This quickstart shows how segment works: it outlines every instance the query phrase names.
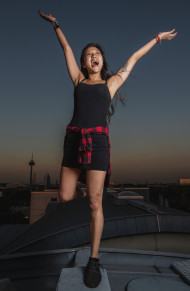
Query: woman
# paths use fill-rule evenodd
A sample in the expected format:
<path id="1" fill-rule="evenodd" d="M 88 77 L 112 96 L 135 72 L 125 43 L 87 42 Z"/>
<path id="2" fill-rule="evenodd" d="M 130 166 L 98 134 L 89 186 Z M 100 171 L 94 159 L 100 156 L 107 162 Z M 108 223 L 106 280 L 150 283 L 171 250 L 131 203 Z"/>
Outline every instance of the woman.
<path id="1" fill-rule="evenodd" d="M 67 128 L 64 144 L 64 155 L 62 165 L 60 181 L 60 198 L 63 203 L 76 197 L 76 184 L 79 179 L 86 178 L 87 192 L 87 196 L 91 213 L 90 220 L 91 254 L 84 273 L 84 281 L 85 285 L 92 288 L 98 286 L 101 280 L 101 275 L 98 256 L 98 251 L 103 228 L 104 220 L 102 209 L 102 200 L 103 188 L 109 184 L 109 178 L 111 173 L 110 164 L 110 148 L 107 123 L 106 118 L 110 116 L 108 112 L 109 107 L 117 91 L 126 80 L 137 61 L 143 56 L 156 44 L 162 39 L 172 40 L 178 32 L 174 33 L 175 29 L 168 32 L 161 32 L 145 45 L 134 53 L 130 57 L 117 73 L 113 75 L 109 75 L 105 57 L 102 48 L 97 44 L 92 43 L 88 45 L 83 49 L 81 57 L 81 70 L 79 69 L 72 51 L 55 17 L 50 14 L 46 15 L 39 11 L 39 13 L 46 21 L 51 21 L 64 52 L 68 71 L 74 86 L 74 110 L 73 117 Z"/>

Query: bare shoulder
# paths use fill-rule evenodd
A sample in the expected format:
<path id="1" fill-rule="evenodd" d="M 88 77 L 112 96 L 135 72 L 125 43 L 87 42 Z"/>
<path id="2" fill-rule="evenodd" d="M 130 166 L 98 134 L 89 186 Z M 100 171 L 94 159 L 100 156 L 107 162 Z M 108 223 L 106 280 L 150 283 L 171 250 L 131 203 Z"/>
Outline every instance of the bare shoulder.
<path id="1" fill-rule="evenodd" d="M 123 81 L 120 75 L 116 73 L 117 74 L 112 75 L 109 79 L 108 78 L 107 85 L 110 92 L 111 98 L 112 100 L 114 96 L 119 87 L 122 85 Z"/>

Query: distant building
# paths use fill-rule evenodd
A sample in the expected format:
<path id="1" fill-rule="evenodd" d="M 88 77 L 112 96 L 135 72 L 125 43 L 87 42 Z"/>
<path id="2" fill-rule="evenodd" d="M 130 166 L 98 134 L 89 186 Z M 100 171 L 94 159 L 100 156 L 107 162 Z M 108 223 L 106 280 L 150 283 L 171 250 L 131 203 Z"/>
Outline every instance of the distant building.
<path id="1" fill-rule="evenodd" d="M 29 163 L 28 163 L 30 167 L 30 185 L 33 185 L 33 167 L 35 164 L 34 160 L 33 159 L 33 154 L 32 152 L 32 157 Z"/>
<path id="2" fill-rule="evenodd" d="M 58 189 L 50 189 L 44 190 L 44 189 L 41 191 L 32 191 L 31 194 L 30 213 L 30 224 L 32 224 L 41 218 L 42 218 L 43 215 L 45 215 L 47 206 L 51 202 L 55 203 L 60 202 L 59 194 Z M 84 187 L 80 182 L 77 182 L 77 186 L 75 194 L 78 195 L 78 199 L 79 198 L 85 195 L 86 189 L 85 185 Z"/>
<path id="3" fill-rule="evenodd" d="M 32 176 L 32 184 L 35 185 L 36 183 L 36 173 L 33 173 Z"/>
<path id="4" fill-rule="evenodd" d="M 58 190 L 48 190 L 50 191 L 45 191 L 31 192 L 31 196 L 30 211 L 30 224 L 32 224 L 41 218 L 45 213 L 46 208 L 49 203 L 52 202 L 59 202 L 59 197 Z"/>
<path id="5" fill-rule="evenodd" d="M 30 206 L 28 205 L 19 205 L 11 207 L 11 211 L 14 213 L 19 212 L 23 213 L 27 222 L 28 223 L 30 215 Z"/>
<path id="6" fill-rule="evenodd" d="M 190 179 L 181 179 L 180 177 L 179 182 L 179 184 L 182 185 L 190 185 Z"/>
<path id="7" fill-rule="evenodd" d="M 45 173 L 44 179 L 44 183 L 45 189 L 50 189 L 51 187 L 51 179 L 49 173 L 47 173 L 46 175 Z"/>
<path id="8" fill-rule="evenodd" d="M 21 189 L 25 189 L 26 187 L 27 186 L 23 183 L 7 183 L 6 186 L 1 188 L 2 189 L 15 188 L 16 189 L 20 188 Z"/>

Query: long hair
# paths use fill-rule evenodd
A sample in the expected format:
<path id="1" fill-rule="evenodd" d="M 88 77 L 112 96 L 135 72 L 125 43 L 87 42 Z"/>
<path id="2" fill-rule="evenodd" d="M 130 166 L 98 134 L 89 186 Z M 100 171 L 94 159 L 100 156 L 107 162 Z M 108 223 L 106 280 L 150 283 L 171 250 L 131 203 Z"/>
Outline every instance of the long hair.
<path id="1" fill-rule="evenodd" d="M 81 70 L 85 77 L 86 78 L 88 78 L 88 72 L 86 68 L 83 68 L 84 61 L 84 57 L 85 53 L 88 48 L 93 46 L 100 50 L 101 53 L 103 58 L 103 66 L 101 72 L 101 78 L 104 80 L 108 80 L 114 73 L 110 70 L 106 60 L 104 51 L 102 47 L 97 43 L 89 43 L 83 48 L 80 59 L 81 66 Z M 118 100 L 124 105 L 125 105 L 125 100 L 119 90 L 117 90 L 111 102 L 109 109 L 108 108 L 107 119 L 108 123 L 110 123 L 111 117 L 114 114 L 116 105 Z"/>

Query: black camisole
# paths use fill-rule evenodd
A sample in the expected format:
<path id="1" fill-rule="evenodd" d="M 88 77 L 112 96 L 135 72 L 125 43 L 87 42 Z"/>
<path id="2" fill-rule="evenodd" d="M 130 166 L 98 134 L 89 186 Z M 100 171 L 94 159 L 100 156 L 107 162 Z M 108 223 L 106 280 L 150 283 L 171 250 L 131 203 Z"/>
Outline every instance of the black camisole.
<path id="1" fill-rule="evenodd" d="M 107 84 L 107 79 L 104 83 L 94 84 L 90 85 L 82 82 L 86 79 L 84 79 L 75 87 L 74 94 L 74 110 L 72 119 L 69 125 L 78 127 L 83 128 L 89 128 L 99 126 L 103 126 L 103 127 L 107 126 L 107 121 L 106 119 L 109 107 L 111 102 L 111 98 L 109 90 Z"/>

